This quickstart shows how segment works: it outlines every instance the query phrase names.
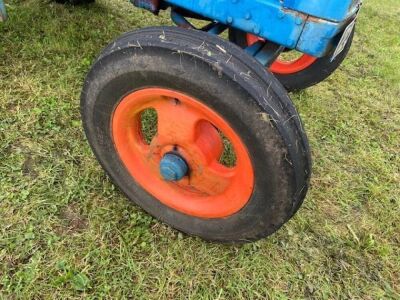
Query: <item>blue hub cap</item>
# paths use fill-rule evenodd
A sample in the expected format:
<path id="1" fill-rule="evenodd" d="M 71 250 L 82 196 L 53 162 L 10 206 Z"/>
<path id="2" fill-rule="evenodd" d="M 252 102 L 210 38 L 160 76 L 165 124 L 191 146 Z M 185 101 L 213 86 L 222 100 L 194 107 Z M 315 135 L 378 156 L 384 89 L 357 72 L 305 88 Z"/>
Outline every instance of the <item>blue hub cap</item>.
<path id="1" fill-rule="evenodd" d="M 188 168 L 188 167 L 186 163 L 179 155 L 171 153 L 166 153 L 163 157 L 160 162 L 160 173 L 164 180 L 169 181 L 177 181 L 181 179 L 187 174 Z"/>

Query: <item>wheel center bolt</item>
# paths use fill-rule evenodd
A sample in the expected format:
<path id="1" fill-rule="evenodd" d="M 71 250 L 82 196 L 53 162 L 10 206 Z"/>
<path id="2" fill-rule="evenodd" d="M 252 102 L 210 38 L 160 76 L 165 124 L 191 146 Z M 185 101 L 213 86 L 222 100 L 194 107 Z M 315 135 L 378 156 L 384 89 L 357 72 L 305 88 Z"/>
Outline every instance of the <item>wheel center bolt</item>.
<path id="1" fill-rule="evenodd" d="M 160 162 L 160 166 L 159 167 L 161 176 L 162 176 L 164 180 L 169 181 L 178 181 L 180 180 L 187 174 L 188 170 L 188 166 L 187 164 L 182 157 L 177 154 L 173 153 L 168 153 L 163 156 L 163 157 Z"/>

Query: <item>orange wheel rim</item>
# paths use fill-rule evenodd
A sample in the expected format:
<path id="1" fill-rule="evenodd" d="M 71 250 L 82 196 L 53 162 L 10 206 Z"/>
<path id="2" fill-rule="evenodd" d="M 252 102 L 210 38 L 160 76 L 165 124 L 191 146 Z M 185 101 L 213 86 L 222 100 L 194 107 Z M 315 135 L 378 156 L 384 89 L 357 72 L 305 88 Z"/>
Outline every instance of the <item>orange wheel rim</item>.
<path id="1" fill-rule="evenodd" d="M 199 101 L 183 93 L 172 90 L 160 88 L 147 88 L 130 93 L 124 97 L 115 109 L 112 119 L 112 133 L 115 147 L 121 160 L 135 181 L 149 193 L 165 205 L 188 215 L 205 218 L 217 218 L 226 217 L 235 213 L 245 206 L 249 200 L 253 190 L 254 182 L 254 172 L 247 149 L 239 137 L 229 124 L 217 113 Z M 178 181 L 170 182 L 164 180 L 160 174 L 159 165 L 163 156 L 172 151 L 178 152 L 187 163 L 189 168 L 188 174 Z M 149 144 L 144 141 L 140 123 L 141 113 L 148 108 L 156 109 L 157 115 L 157 133 Z M 230 141 L 234 149 L 236 157 L 236 164 L 232 167 L 225 166 L 219 162 L 224 148 L 219 131 L 223 133 Z"/>
<path id="2" fill-rule="evenodd" d="M 317 60 L 317 58 L 303 53 L 300 57 L 292 60 L 288 60 L 276 59 L 269 68 L 270 71 L 277 74 L 291 74 L 299 72 L 305 70 Z M 246 40 L 248 45 L 251 45 L 260 40 L 264 40 L 254 35 L 246 34 Z"/>

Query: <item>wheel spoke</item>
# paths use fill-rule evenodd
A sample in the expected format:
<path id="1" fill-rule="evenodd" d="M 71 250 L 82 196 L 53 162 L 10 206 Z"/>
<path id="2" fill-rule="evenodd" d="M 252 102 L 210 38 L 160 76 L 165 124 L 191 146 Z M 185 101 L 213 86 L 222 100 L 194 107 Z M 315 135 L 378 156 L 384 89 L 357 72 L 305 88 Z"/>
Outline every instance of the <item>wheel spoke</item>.
<path id="1" fill-rule="evenodd" d="M 194 168 L 190 178 L 189 184 L 197 190 L 210 195 L 218 195 L 224 192 L 228 188 L 231 183 L 232 179 L 235 175 L 235 169 L 228 168 L 222 165 L 216 161 L 212 161 L 209 165 L 205 166 L 198 166 Z"/>
<path id="2" fill-rule="evenodd" d="M 157 112 L 158 119 L 157 132 L 157 142 L 163 144 L 183 144 L 192 143 L 196 138 L 196 125 L 201 121 L 202 115 L 194 111 L 189 107 L 181 102 L 177 99 L 167 98 L 165 97 L 153 105 Z"/>

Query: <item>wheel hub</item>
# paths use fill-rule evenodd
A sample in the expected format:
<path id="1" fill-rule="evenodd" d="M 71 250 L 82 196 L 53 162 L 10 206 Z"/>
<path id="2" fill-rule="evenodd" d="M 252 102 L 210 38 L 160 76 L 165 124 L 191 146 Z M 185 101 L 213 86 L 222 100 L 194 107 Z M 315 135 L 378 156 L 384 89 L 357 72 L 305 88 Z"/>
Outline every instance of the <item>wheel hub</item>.
<path id="1" fill-rule="evenodd" d="M 226 217 L 238 211 L 246 205 L 252 193 L 254 184 L 254 173 L 249 155 L 245 146 L 238 135 L 222 117 L 199 101 L 187 95 L 177 91 L 160 88 L 145 88 L 129 94 L 121 100 L 112 117 L 112 127 L 114 143 L 120 158 L 134 179 L 147 191 L 162 203 L 172 208 L 188 215 L 205 218 Z M 157 115 L 157 133 L 148 144 L 140 127 L 143 111 L 150 108 L 154 109 Z M 224 150 L 224 143 L 221 133 L 229 140 L 233 147 L 236 159 L 235 166 L 229 167 L 221 164 L 219 160 Z"/>
<path id="2" fill-rule="evenodd" d="M 180 180 L 187 174 L 188 170 L 188 166 L 184 159 L 178 154 L 172 153 L 168 153 L 163 156 L 163 157 L 160 162 L 159 169 L 160 169 L 160 173 L 162 177 L 165 181 L 178 181 Z"/>

